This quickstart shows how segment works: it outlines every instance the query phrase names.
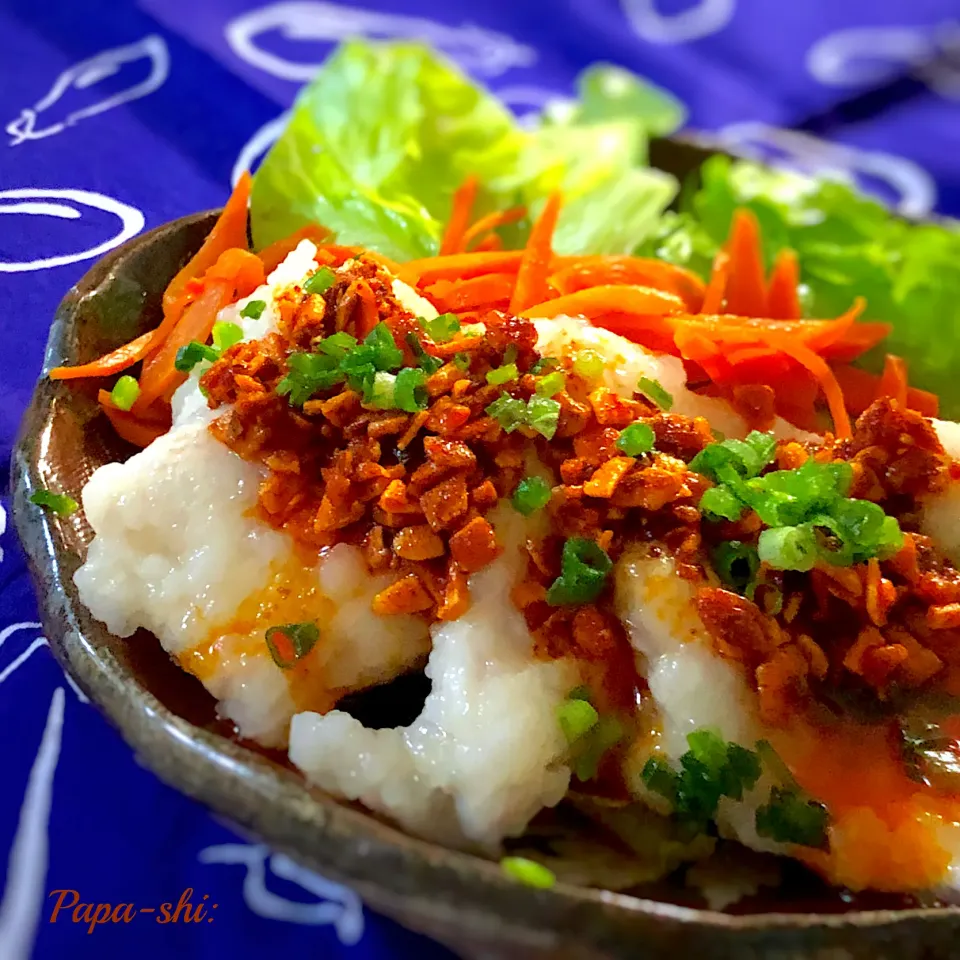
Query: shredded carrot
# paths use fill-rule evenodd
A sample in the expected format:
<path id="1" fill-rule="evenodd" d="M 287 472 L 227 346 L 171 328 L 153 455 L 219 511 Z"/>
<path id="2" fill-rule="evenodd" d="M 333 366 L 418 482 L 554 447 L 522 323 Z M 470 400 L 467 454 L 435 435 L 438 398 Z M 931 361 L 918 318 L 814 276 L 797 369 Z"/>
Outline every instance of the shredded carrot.
<path id="1" fill-rule="evenodd" d="M 789 320 L 800 319 L 802 314 L 798 291 L 800 279 L 798 258 L 793 250 L 783 249 L 777 255 L 772 271 L 767 292 L 767 315 L 773 318 Z"/>
<path id="2" fill-rule="evenodd" d="M 844 340 L 850 333 L 856 321 L 866 306 L 863 297 L 857 297 L 849 310 L 833 321 L 820 324 L 818 328 L 812 335 L 805 338 L 805 344 L 811 349 L 822 355 L 827 348 Z"/>
<path id="3" fill-rule="evenodd" d="M 826 346 L 820 352 L 826 360 L 846 362 L 852 361 L 883 341 L 892 331 L 893 325 L 881 322 L 868 322 L 860 321 L 853 325 L 842 340 Z"/>
<path id="4" fill-rule="evenodd" d="M 179 317 L 188 302 L 187 289 L 188 282 L 203 275 L 228 248 L 247 248 L 247 211 L 252 183 L 251 175 L 246 171 L 238 181 L 220 216 L 198 251 L 178 273 L 166 288 L 163 299 L 163 309 L 165 318 L 171 314 Z M 158 337 L 157 344 L 162 340 Z"/>
<path id="5" fill-rule="evenodd" d="M 398 267 L 398 275 L 400 279 L 412 285 L 426 285 L 441 279 L 454 280 L 463 280 L 489 273 L 517 272 L 523 255 L 523 251 L 496 251 L 492 252 L 475 252 L 456 254 L 450 256 L 426 258 L 408 262 Z"/>
<path id="6" fill-rule="evenodd" d="M 503 243 L 500 237 L 495 233 L 490 233 L 473 248 L 478 252 L 489 251 L 497 251 L 503 249 Z"/>
<path id="7" fill-rule="evenodd" d="M 728 276 L 730 268 L 730 258 L 726 250 L 720 249 L 715 256 L 710 278 L 705 291 L 701 312 L 705 314 L 719 314 L 724 305 Z"/>
<path id="8" fill-rule="evenodd" d="M 651 287 L 626 285 L 601 285 L 535 304 L 520 312 L 519 316 L 530 318 L 550 318 L 561 315 L 581 315 L 592 318 L 609 313 L 617 313 L 634 316 L 663 318 L 671 314 L 684 314 L 686 305 L 677 296 Z M 673 330 L 674 326 L 664 320 L 663 324 L 666 329 Z"/>
<path id="9" fill-rule="evenodd" d="M 628 256 L 593 256 L 578 258 L 555 258 L 554 263 L 569 261 L 550 277 L 547 282 L 561 294 L 567 294 L 596 285 L 624 284 L 650 286 L 679 296 L 685 303 L 689 311 L 698 312 L 702 306 L 706 287 L 698 276 L 687 270 L 662 261 Z"/>
<path id="10" fill-rule="evenodd" d="M 263 263 L 265 274 L 271 273 L 299 244 L 303 240 L 308 240 L 319 246 L 333 238 L 328 229 L 318 224 L 308 224 L 295 231 L 285 238 L 275 241 L 260 251 L 258 255 Z"/>
<path id="11" fill-rule="evenodd" d="M 516 277 L 508 274 L 489 274 L 476 277 L 457 283 L 440 280 L 423 291 L 441 311 L 458 312 L 501 304 L 506 305 L 509 301 L 515 285 Z"/>
<path id="12" fill-rule="evenodd" d="M 835 375 L 844 393 L 848 408 L 853 415 L 860 415 L 880 394 L 880 376 L 849 364 L 839 364 L 834 367 Z M 916 388 L 908 387 L 906 407 L 928 417 L 937 417 L 939 409 L 939 399 L 935 394 Z"/>
<path id="13" fill-rule="evenodd" d="M 356 286 L 361 306 L 361 321 L 359 327 L 359 333 L 363 338 L 373 331 L 379 321 L 379 308 L 373 291 L 366 282 L 361 282 Z"/>
<path id="14" fill-rule="evenodd" d="M 843 393 L 833 371 L 823 359 L 808 347 L 791 339 L 790 337 L 776 334 L 768 334 L 767 339 L 771 346 L 795 360 L 812 373 L 819 383 L 834 423 L 834 431 L 839 438 L 847 438 L 852 435 L 851 424 L 845 405 Z"/>
<path id="15" fill-rule="evenodd" d="M 728 243 L 729 265 L 725 291 L 728 312 L 744 316 L 763 316 L 766 311 L 766 294 L 763 261 L 759 228 L 755 215 L 749 209 L 740 208 L 735 211 Z"/>
<path id="16" fill-rule="evenodd" d="M 888 353 L 885 358 L 884 366 L 878 389 L 877 398 L 884 397 L 890 397 L 896 400 L 903 407 L 907 406 L 908 383 L 906 362 L 900 357 Z"/>
<path id="17" fill-rule="evenodd" d="M 454 193 L 451 212 L 439 249 L 439 256 L 449 255 L 465 249 L 464 236 L 468 227 L 479 184 L 477 178 L 471 174 Z"/>
<path id="18" fill-rule="evenodd" d="M 142 448 L 147 446 L 170 429 L 170 422 L 152 422 L 144 420 L 109 405 L 102 405 L 102 409 L 110 421 L 115 432 L 123 439 L 134 445 Z"/>
<path id="19" fill-rule="evenodd" d="M 549 273 L 552 254 L 551 242 L 561 208 L 561 196 L 559 192 L 553 192 L 547 199 L 541 212 L 531 229 L 528 241 L 519 266 L 516 285 L 509 306 L 510 312 L 517 314 L 529 307 L 544 300 L 548 292 L 547 278 Z"/>
<path id="20" fill-rule="evenodd" d="M 496 211 L 480 218 L 464 232 L 461 244 L 462 251 L 469 250 L 470 244 L 501 226 L 521 220 L 527 214 L 527 208 L 523 206 L 518 206 L 502 211 Z"/>
<path id="21" fill-rule="evenodd" d="M 150 330 L 126 344 L 90 363 L 74 366 L 63 366 L 52 369 L 49 374 L 51 380 L 63 380 L 79 378 L 107 376 L 122 372 L 142 358 L 149 349 L 156 331 Z"/>

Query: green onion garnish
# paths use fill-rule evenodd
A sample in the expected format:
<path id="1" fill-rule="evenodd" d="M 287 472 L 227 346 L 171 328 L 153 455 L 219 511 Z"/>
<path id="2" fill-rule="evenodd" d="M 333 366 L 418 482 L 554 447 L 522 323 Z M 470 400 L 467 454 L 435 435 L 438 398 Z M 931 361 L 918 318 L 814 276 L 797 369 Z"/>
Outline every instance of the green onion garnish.
<path id="1" fill-rule="evenodd" d="M 559 402 L 553 399 L 535 395 L 529 399 L 526 410 L 526 421 L 529 426 L 548 440 L 553 438 L 557 429 L 561 407 Z"/>
<path id="2" fill-rule="evenodd" d="M 608 750 L 620 742 L 624 734 L 623 727 L 614 716 L 602 716 L 594 727 L 584 735 L 578 743 L 577 755 L 574 761 L 573 768 L 575 776 L 583 783 L 596 778 L 602 759 Z"/>
<path id="3" fill-rule="evenodd" d="M 351 335 L 344 331 L 340 331 L 322 339 L 316 346 L 319 351 L 325 354 L 340 360 L 357 347 L 358 341 Z"/>
<path id="4" fill-rule="evenodd" d="M 690 469 L 706 476 L 716 482 L 725 482 L 731 475 L 745 479 L 756 477 L 774 459 L 776 450 L 776 439 L 770 434 L 753 431 L 743 440 L 732 439 L 708 445 L 690 462 Z"/>
<path id="5" fill-rule="evenodd" d="M 607 553 L 595 542 L 584 538 L 574 537 L 566 540 L 563 549 L 561 563 L 561 574 L 548 589 L 546 599 L 551 606 L 586 604 L 593 602 L 603 591 L 607 577 L 613 565 Z"/>
<path id="6" fill-rule="evenodd" d="M 559 366 L 559 359 L 552 357 L 542 357 L 534 363 L 530 369 L 530 372 L 535 375 L 540 375 L 555 369 Z"/>
<path id="7" fill-rule="evenodd" d="M 74 513 L 80 507 L 76 500 L 65 494 L 56 494 L 46 489 L 40 488 L 30 495 L 29 502 L 57 515 L 65 517 Z"/>
<path id="8" fill-rule="evenodd" d="M 547 505 L 550 499 L 552 491 L 550 485 L 540 477 L 526 477 L 518 483 L 511 501 L 514 508 L 526 517 Z"/>
<path id="9" fill-rule="evenodd" d="M 212 329 L 213 348 L 220 354 L 243 340 L 243 329 L 238 325 L 231 322 L 216 322 Z"/>
<path id="10" fill-rule="evenodd" d="M 336 278 L 334 273 L 329 267 L 323 266 L 318 269 L 304 284 L 304 290 L 310 294 L 322 294 L 334 284 Z"/>
<path id="11" fill-rule="evenodd" d="M 450 313 L 445 313 L 433 318 L 418 318 L 428 336 L 436 343 L 442 343 L 448 341 L 461 330 L 461 325 L 457 315 Z"/>
<path id="12" fill-rule="evenodd" d="M 213 362 L 219 358 L 218 352 L 211 346 L 195 341 L 191 342 L 179 348 L 176 355 L 174 366 L 179 372 L 190 372 L 199 363 L 206 360 Z"/>
<path id="13" fill-rule="evenodd" d="M 394 398 L 394 406 L 403 411 L 413 413 L 426 409 L 428 404 L 428 397 L 425 384 L 427 377 L 423 369 L 415 368 L 404 368 L 397 373 L 395 381 Z"/>
<path id="14" fill-rule="evenodd" d="M 588 701 L 580 699 L 567 699 L 557 709 L 558 722 L 568 743 L 572 745 L 597 725 L 600 717 L 597 711 Z"/>
<path id="15" fill-rule="evenodd" d="M 486 376 L 487 382 L 492 385 L 502 385 L 512 381 L 518 379 L 519 375 L 518 366 L 514 363 L 507 363 L 488 372 Z"/>
<path id="16" fill-rule="evenodd" d="M 405 341 L 410 347 L 415 357 L 419 367 L 423 369 L 427 374 L 431 374 L 440 368 L 443 364 L 441 360 L 428 354 L 422 344 L 420 340 L 415 333 L 410 332 L 406 334 Z"/>
<path id="17" fill-rule="evenodd" d="M 604 367 L 604 361 L 602 356 L 593 350 L 585 349 L 577 353 L 573 362 L 573 368 L 576 374 L 589 381 L 593 381 L 599 379 L 602 375 Z"/>
<path id="18" fill-rule="evenodd" d="M 336 358 L 326 354 L 304 353 L 295 353 L 288 357 L 288 374 L 277 384 L 276 393 L 282 396 L 288 395 L 290 404 L 296 406 L 301 406 L 320 390 L 327 389 L 343 382 L 345 375 L 338 365 Z M 371 381 L 373 372 L 371 365 Z"/>
<path id="19" fill-rule="evenodd" d="M 827 827 L 829 823 L 829 815 L 824 805 L 810 798 L 802 791 L 794 787 L 773 787 L 768 802 L 756 809 L 755 822 L 758 835 L 776 842 L 794 844 L 814 848 L 824 848 L 827 844 Z"/>
<path id="20" fill-rule="evenodd" d="M 561 372 L 557 371 L 541 377 L 536 384 L 535 391 L 538 396 L 547 397 L 552 397 L 565 389 L 565 375 Z"/>
<path id="21" fill-rule="evenodd" d="M 385 371 L 377 371 L 371 383 L 364 393 L 364 398 L 367 403 L 379 409 L 392 409 L 395 405 L 395 395 L 397 376 Z"/>
<path id="22" fill-rule="evenodd" d="M 549 868 L 533 860 L 517 856 L 508 856 L 501 859 L 500 866 L 503 873 L 508 877 L 519 882 L 524 885 L 539 889 L 550 889 L 556 884 L 556 876 Z"/>
<path id="23" fill-rule="evenodd" d="M 819 553 L 815 534 L 813 528 L 806 525 L 763 530 L 761 533 L 757 545 L 759 559 L 775 569 L 800 571 L 805 572 L 811 570 L 815 564 Z"/>
<path id="24" fill-rule="evenodd" d="M 309 653 L 319 638 L 319 629 L 314 622 L 302 622 L 271 627 L 267 629 L 265 636 L 267 646 L 274 661 L 280 669 L 290 669 L 301 659 Z"/>
<path id="25" fill-rule="evenodd" d="M 508 394 L 503 394 L 484 409 L 487 414 L 497 420 L 500 425 L 508 434 L 525 424 L 527 408 L 523 401 Z"/>
<path id="26" fill-rule="evenodd" d="M 722 582 L 740 593 L 745 593 L 753 583 L 760 565 L 757 548 L 752 545 L 734 540 L 721 543 L 715 548 L 712 554 L 713 565 Z"/>
<path id="27" fill-rule="evenodd" d="M 635 422 L 622 430 L 616 444 L 617 448 L 630 456 L 636 457 L 653 450 L 655 442 L 655 435 L 653 430 L 648 424 Z"/>
<path id="28" fill-rule="evenodd" d="M 641 377 L 638 383 L 638 390 L 664 411 L 669 411 L 673 405 L 673 397 L 662 385 L 659 381 L 653 378 Z"/>
<path id="29" fill-rule="evenodd" d="M 461 352 L 454 355 L 453 361 L 458 370 L 464 372 L 468 371 L 471 365 L 471 360 L 469 354 Z"/>
<path id="30" fill-rule="evenodd" d="M 710 519 L 716 519 L 720 518 L 735 521 L 741 517 L 744 506 L 738 497 L 729 489 L 723 485 L 711 488 L 704 492 L 699 505 L 700 511 Z"/>
<path id="31" fill-rule="evenodd" d="M 483 323 L 472 323 L 463 325 L 461 326 L 461 333 L 466 337 L 472 337 L 483 336 L 487 330 Z"/>
<path id="32" fill-rule="evenodd" d="M 112 403 L 120 410 L 129 411 L 133 406 L 140 394 L 140 387 L 138 381 L 130 375 L 123 375 L 118 379 L 110 393 Z"/>
<path id="33" fill-rule="evenodd" d="M 252 300 L 245 305 L 240 312 L 241 317 L 253 319 L 259 319 L 266 307 L 266 302 L 262 300 Z"/>

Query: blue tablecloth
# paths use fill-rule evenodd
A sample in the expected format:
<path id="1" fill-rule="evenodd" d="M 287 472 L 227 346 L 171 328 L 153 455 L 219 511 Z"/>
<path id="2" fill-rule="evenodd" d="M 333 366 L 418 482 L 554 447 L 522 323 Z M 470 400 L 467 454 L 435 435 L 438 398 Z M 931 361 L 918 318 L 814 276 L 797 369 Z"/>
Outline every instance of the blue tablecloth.
<path id="1" fill-rule="evenodd" d="M 806 167 L 838 167 L 907 213 L 960 213 L 960 27 L 955 0 L 806 0 L 779 4 L 761 0 L 495 0 L 480 6 L 457 0 L 365 0 L 355 3 L 242 0 L 4 0 L 0 10 L 4 55 L 0 67 L 0 186 L 0 461 L 5 462 L 41 363 L 48 323 L 60 298 L 100 254 L 141 230 L 224 201 L 232 179 L 268 147 L 297 89 L 338 39 L 351 34 L 429 39 L 503 96 L 521 115 L 570 94 L 577 70 L 597 58 L 622 63 L 669 87 L 689 105 L 691 125 L 719 132 L 731 141 Z M 0 785 L 0 869 L 6 870 L 0 907 L 0 959 L 49 958 L 258 956 L 268 948 L 273 955 L 372 958 L 396 956 L 446 957 L 446 951 L 365 910 L 354 895 L 235 835 L 200 807 L 169 789 L 140 767 L 116 734 L 67 682 L 46 647 L 20 550 L 8 525 L 6 479 L 0 502 L 0 717 L 3 751 Z M 116 921 L 87 928 L 96 911 L 81 904 L 111 904 Z M 172 915 L 188 890 L 193 919 Z"/>

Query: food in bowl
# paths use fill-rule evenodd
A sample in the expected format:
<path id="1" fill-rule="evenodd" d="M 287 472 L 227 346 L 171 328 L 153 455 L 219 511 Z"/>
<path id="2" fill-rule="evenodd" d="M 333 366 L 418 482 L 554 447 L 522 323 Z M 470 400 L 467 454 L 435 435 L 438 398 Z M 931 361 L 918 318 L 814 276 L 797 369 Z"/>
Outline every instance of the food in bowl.
<path id="1" fill-rule="evenodd" d="M 308 91 L 253 185 L 243 176 L 204 245 L 167 288 L 162 325 L 95 362 L 51 371 L 55 379 L 122 375 L 100 395 L 105 417 L 141 452 L 95 472 L 81 494 L 94 538 L 75 582 L 88 609 L 119 637 L 147 628 L 181 667 L 201 680 L 242 737 L 287 752 L 309 781 L 433 841 L 495 854 L 565 798 L 610 833 L 656 848 L 659 872 L 711 856 L 718 837 L 802 862 L 838 887 L 952 895 L 959 837 L 957 696 L 960 628 L 960 426 L 938 417 L 940 397 L 908 382 L 906 360 L 890 353 L 876 375 L 859 363 L 897 329 L 864 313 L 855 284 L 839 316 L 806 318 L 801 260 L 788 251 L 766 258 L 759 221 L 749 207 L 737 209 L 705 275 L 675 262 L 681 225 L 664 211 L 663 176 L 627 159 L 569 187 L 570 167 L 537 166 L 547 147 L 604 133 L 594 121 L 523 135 L 472 87 L 420 48 L 347 46 Z M 416 65 L 418 153 L 406 141 L 389 173 L 345 188 L 332 166 L 342 158 L 325 143 L 329 189 L 316 195 L 303 160 L 331 128 L 324 93 L 346 61 L 389 76 L 391 64 Z M 372 729 L 343 708 L 354 694 L 422 669 L 431 687 L 412 723 Z M 504 128 L 493 157 L 483 154 L 464 117 Z M 508 859 L 513 875 L 541 884 L 545 875 Z M 427 134 L 461 138 L 442 154 Z"/>

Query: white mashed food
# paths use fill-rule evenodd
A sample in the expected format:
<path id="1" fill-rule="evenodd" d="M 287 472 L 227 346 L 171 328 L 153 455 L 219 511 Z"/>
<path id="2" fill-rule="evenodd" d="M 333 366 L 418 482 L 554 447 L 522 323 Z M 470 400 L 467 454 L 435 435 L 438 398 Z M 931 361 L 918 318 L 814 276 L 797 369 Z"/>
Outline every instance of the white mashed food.
<path id="1" fill-rule="evenodd" d="M 423 620 L 410 616 L 379 617 L 370 610 L 373 596 L 391 582 L 391 576 L 368 577 L 359 549 L 341 544 L 311 570 L 297 560 L 292 539 L 252 516 L 264 468 L 241 459 L 211 436 L 206 426 L 217 413 L 209 410 L 199 388 L 199 373 L 196 369 L 174 397 L 175 423 L 170 432 L 124 463 L 107 464 L 93 474 L 82 494 L 86 516 L 96 535 L 75 578 L 82 601 L 116 636 L 129 636 L 141 626 L 156 635 L 167 652 L 201 679 L 218 702 L 221 714 L 236 723 L 241 734 L 269 746 L 283 746 L 293 712 L 310 706 L 324 710 L 342 693 L 385 681 L 423 660 L 430 643 Z M 240 324 L 246 339 L 262 337 L 276 325 L 275 299 L 291 283 L 300 282 L 316 267 L 314 245 L 304 240 L 254 293 L 221 312 L 220 319 Z M 274 663 L 263 639 L 266 626 L 314 618 L 325 624 L 322 637 L 301 670 L 285 672 Z M 250 300 L 262 300 L 267 304 L 259 319 L 243 318 L 240 312 Z M 279 594 L 292 591 L 299 616 L 281 616 L 285 608 Z"/>
<path id="2" fill-rule="evenodd" d="M 510 590 L 521 574 L 527 522 L 508 507 L 501 507 L 490 517 L 506 550 L 498 560 L 469 579 L 472 603 L 467 613 L 456 621 L 432 627 L 433 649 L 426 669 L 433 685 L 420 716 L 409 727 L 372 730 L 342 712 L 298 714 L 291 725 L 290 758 L 312 782 L 339 796 L 360 801 L 414 833 L 451 844 L 492 847 L 505 837 L 520 835 L 536 811 L 559 802 L 566 792 L 571 771 L 563 761 L 567 746 L 557 722 L 557 707 L 579 680 L 575 665 L 567 661 L 541 661 L 533 656 L 533 641 L 522 616 L 510 601 Z"/>
<path id="3" fill-rule="evenodd" d="M 952 483 L 943 491 L 927 498 L 923 503 L 921 517 L 921 530 L 933 540 L 955 564 L 960 564 L 960 483 Z M 932 423 L 946 452 L 950 457 L 960 460 L 960 423 L 934 419 Z"/>

